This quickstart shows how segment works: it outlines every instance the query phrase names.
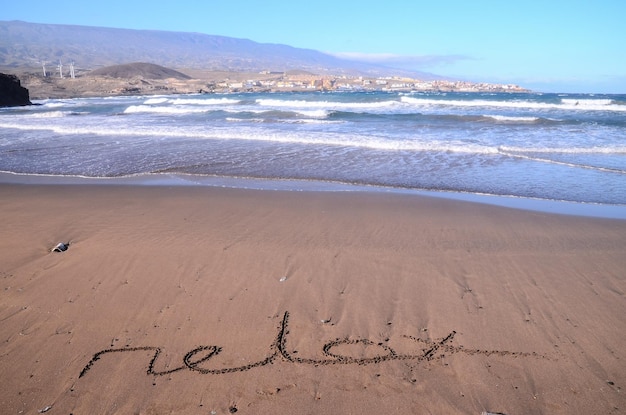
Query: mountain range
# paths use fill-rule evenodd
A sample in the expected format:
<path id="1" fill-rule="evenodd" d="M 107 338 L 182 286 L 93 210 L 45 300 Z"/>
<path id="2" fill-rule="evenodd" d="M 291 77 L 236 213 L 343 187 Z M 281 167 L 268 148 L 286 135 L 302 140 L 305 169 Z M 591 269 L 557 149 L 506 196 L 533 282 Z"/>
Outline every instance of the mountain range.
<path id="1" fill-rule="evenodd" d="M 53 67 L 61 61 L 64 65 L 73 62 L 77 70 L 93 70 L 101 67 L 132 62 L 147 62 L 173 68 L 179 68 L 243 72 L 303 70 L 318 74 L 378 76 L 404 76 L 426 80 L 444 79 L 434 74 L 393 68 L 344 59 L 315 50 L 298 48 L 281 44 L 258 43 L 251 40 L 196 33 L 108 28 L 87 26 L 31 23 L 19 21 L 0 21 L 0 67 L 11 68 L 40 68 L 44 62 Z"/>

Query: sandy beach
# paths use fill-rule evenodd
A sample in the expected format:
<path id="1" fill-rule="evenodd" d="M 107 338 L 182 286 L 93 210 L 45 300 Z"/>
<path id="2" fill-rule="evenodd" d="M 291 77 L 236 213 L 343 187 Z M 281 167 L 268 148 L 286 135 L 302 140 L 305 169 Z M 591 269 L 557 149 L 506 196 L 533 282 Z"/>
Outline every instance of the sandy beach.
<path id="1" fill-rule="evenodd" d="M 0 406 L 5 414 L 428 414 L 617 414 L 626 412 L 626 221 L 559 215 L 420 196 L 355 193 L 257 191 L 206 187 L 42 185 L 0 184 L 1 237 L 0 242 Z M 65 252 L 49 252 L 60 242 L 70 244 Z"/>

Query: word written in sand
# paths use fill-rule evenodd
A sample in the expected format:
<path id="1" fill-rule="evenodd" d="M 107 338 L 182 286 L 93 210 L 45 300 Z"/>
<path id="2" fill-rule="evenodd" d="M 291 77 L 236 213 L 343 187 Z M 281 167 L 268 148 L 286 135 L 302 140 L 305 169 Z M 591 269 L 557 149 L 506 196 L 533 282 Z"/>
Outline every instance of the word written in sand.
<path id="1" fill-rule="evenodd" d="M 136 352 L 137 351 L 154 351 L 154 355 L 148 364 L 147 375 L 161 376 L 184 370 L 189 370 L 202 374 L 211 374 L 215 375 L 228 373 L 243 372 L 273 363 L 276 359 L 295 364 L 318 365 L 349 365 L 353 364 L 364 365 L 381 363 L 387 361 L 403 360 L 420 362 L 432 360 L 439 354 L 450 353 L 457 353 L 507 356 L 512 357 L 543 357 L 535 353 L 527 353 L 504 351 L 474 350 L 450 345 L 456 333 L 455 331 L 436 341 L 419 339 L 411 336 L 405 336 L 417 342 L 423 343 L 427 347 L 417 354 L 398 354 L 393 349 L 382 343 L 376 343 L 370 340 L 362 338 L 353 339 L 349 338 L 336 339 L 325 344 L 322 349 L 325 358 L 321 359 L 304 358 L 296 357 L 287 350 L 289 312 L 285 312 L 279 326 L 277 335 L 270 347 L 268 355 L 263 360 L 242 366 L 214 369 L 202 367 L 206 362 L 220 353 L 222 348 L 214 345 L 197 347 L 185 354 L 181 366 L 165 371 L 158 371 L 154 369 L 158 358 L 162 351 L 161 347 L 149 346 L 105 349 L 95 354 L 80 373 L 79 378 L 85 376 L 97 361 L 107 354 Z M 334 349 L 342 345 L 360 345 L 366 347 L 378 348 L 381 353 L 371 357 L 353 357 L 336 353 Z"/>

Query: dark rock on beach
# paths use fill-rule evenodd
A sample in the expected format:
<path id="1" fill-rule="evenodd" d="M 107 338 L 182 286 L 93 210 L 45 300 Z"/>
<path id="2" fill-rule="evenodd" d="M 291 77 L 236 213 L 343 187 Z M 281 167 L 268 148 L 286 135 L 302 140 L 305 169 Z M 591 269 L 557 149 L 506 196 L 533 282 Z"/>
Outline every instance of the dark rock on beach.
<path id="1" fill-rule="evenodd" d="M 21 83 L 17 76 L 0 73 L 0 107 L 7 107 L 33 105 L 31 104 L 29 96 L 29 90 L 21 86 Z"/>

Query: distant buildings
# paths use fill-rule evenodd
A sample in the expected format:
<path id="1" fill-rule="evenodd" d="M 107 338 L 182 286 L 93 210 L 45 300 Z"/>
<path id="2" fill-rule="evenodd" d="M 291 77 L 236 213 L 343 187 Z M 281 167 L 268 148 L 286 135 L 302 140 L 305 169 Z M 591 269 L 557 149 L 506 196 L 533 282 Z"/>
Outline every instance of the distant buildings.
<path id="1" fill-rule="evenodd" d="M 216 87 L 222 92 L 258 91 L 262 90 L 271 91 L 309 91 L 313 90 L 324 91 L 432 91 L 479 92 L 529 92 L 518 85 L 506 84 L 476 83 L 467 81 L 439 80 L 429 81 L 396 77 L 370 77 L 356 76 L 352 77 L 346 76 L 321 76 L 309 73 L 292 75 L 281 73 L 264 71 L 260 73 L 262 79 L 249 79 L 244 82 L 231 82 L 225 81 L 217 83 Z"/>

